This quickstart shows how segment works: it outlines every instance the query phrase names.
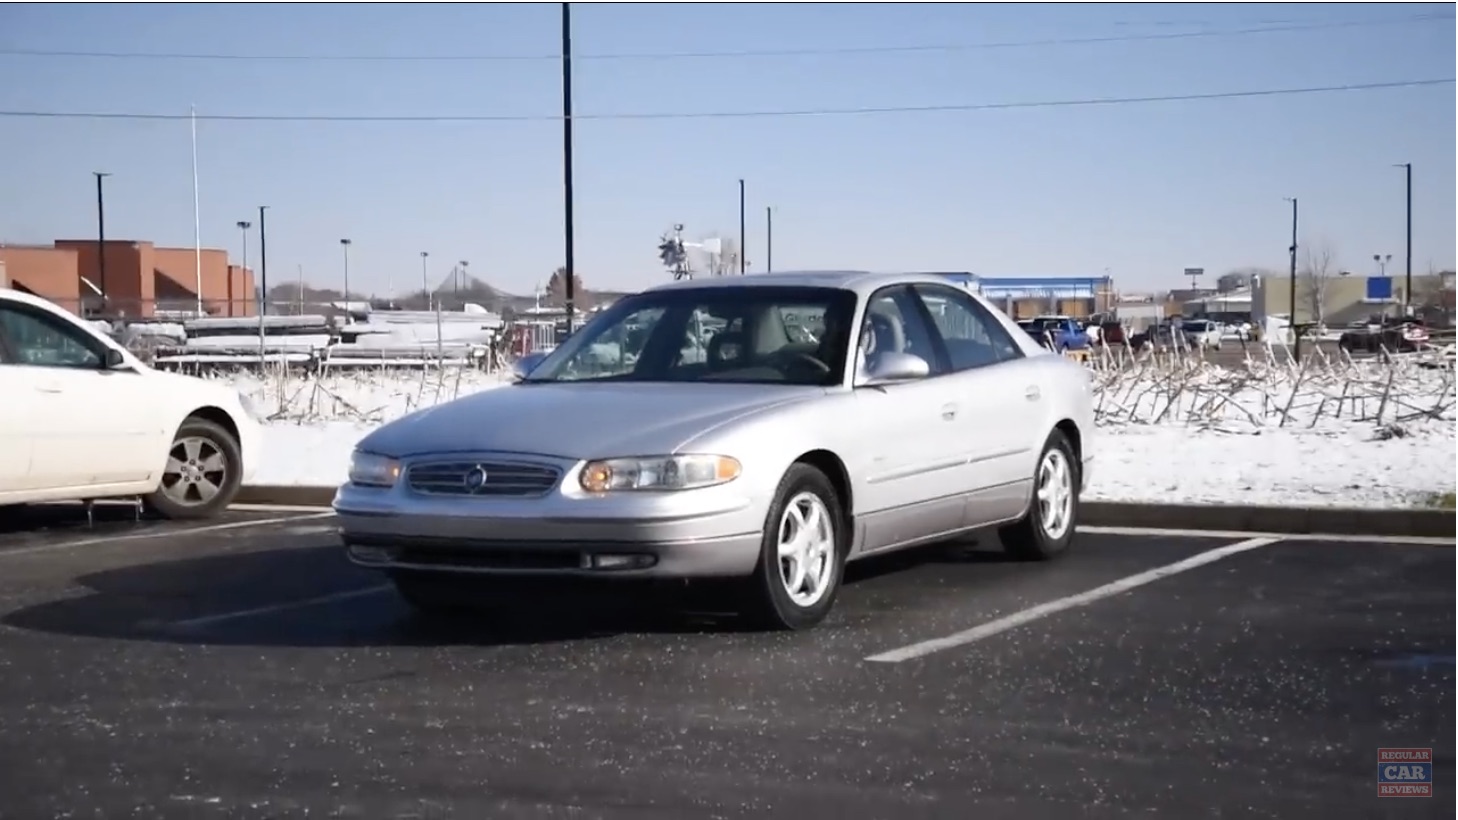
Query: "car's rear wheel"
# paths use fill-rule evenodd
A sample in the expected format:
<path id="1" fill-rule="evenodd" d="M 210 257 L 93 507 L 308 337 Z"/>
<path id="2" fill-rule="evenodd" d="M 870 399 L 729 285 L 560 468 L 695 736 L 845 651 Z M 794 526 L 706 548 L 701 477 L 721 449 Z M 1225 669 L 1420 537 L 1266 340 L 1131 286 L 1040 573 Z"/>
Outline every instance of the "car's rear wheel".
<path id="1" fill-rule="evenodd" d="M 161 481 L 156 491 L 144 498 L 149 507 L 168 519 L 196 519 L 212 517 L 227 507 L 239 491 L 242 474 L 242 460 L 239 446 L 235 438 L 218 423 L 195 417 L 185 420 L 179 428 L 169 449 Z"/>
<path id="2" fill-rule="evenodd" d="M 1055 429 L 1048 438 L 1040 455 L 1034 477 L 1033 496 L 1027 513 L 1020 521 L 1000 529 L 1000 537 L 1007 554 L 1021 560 L 1046 560 L 1060 556 L 1069 548 L 1076 530 L 1081 480 L 1079 462 L 1069 439 L 1062 431 Z"/>
<path id="3" fill-rule="evenodd" d="M 849 533 L 843 523 L 843 514 L 838 496 L 825 474 L 810 465 L 796 463 L 787 471 L 779 486 L 764 527 L 760 558 L 749 584 L 745 615 L 758 628 L 777 630 L 804 630 L 821 623 L 830 611 L 840 588 Z"/>

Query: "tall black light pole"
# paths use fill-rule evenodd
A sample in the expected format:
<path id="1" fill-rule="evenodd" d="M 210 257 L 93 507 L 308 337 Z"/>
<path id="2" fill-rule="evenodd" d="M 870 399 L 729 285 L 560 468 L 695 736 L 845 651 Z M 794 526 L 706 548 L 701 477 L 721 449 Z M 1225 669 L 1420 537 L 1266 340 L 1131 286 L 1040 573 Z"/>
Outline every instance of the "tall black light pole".
<path id="1" fill-rule="evenodd" d="M 1287 198 L 1292 207 L 1292 227 L 1290 251 L 1290 275 L 1289 286 L 1290 308 L 1288 325 L 1293 336 L 1294 346 L 1294 360 L 1299 365 L 1301 349 L 1301 338 L 1296 326 L 1296 296 L 1298 237 L 1298 206 L 1297 197 Z"/>
<path id="2" fill-rule="evenodd" d="M 259 254 L 260 268 L 260 303 L 259 307 L 260 315 L 266 314 L 268 289 L 267 276 L 266 231 L 265 213 L 270 206 L 262 205 L 258 207 L 259 219 L 260 250 Z"/>
<path id="3" fill-rule="evenodd" d="M 97 247 L 98 263 L 98 281 L 97 286 L 101 292 L 104 311 L 107 307 L 108 297 L 106 282 L 104 207 L 103 179 L 112 174 L 105 172 L 93 172 L 96 179 L 98 231 Z M 84 305 L 80 307 L 84 317 L 85 312 Z"/>
<path id="4" fill-rule="evenodd" d="M 772 272 L 772 243 L 773 239 L 772 226 L 772 208 L 767 205 L 765 209 L 766 223 L 766 272 Z"/>
<path id="5" fill-rule="evenodd" d="M 348 238 L 343 238 L 339 240 L 343 250 L 343 284 L 344 288 L 343 297 L 344 309 L 346 313 L 346 319 L 348 319 L 349 285 L 349 251 L 352 241 Z"/>
<path id="6" fill-rule="evenodd" d="M 571 36 L 570 3 L 563 2 L 561 6 L 562 38 L 563 129 L 564 207 L 564 255 L 566 332 L 570 335 L 573 331 L 575 304 L 573 181 L 572 79 L 571 62 Z"/>
<path id="7" fill-rule="evenodd" d="M 1404 315 L 1411 315 L 1412 270 L 1412 163 L 1403 163 L 1395 166 L 1405 169 L 1406 185 L 1406 251 L 1404 301 Z"/>
<path id="8" fill-rule="evenodd" d="M 745 225 L 745 182 L 741 177 L 738 181 L 739 193 L 739 273 L 744 276 L 746 268 L 746 259 L 747 249 L 745 243 L 746 236 Z"/>
<path id="9" fill-rule="evenodd" d="M 246 279 L 248 272 L 248 268 L 247 264 L 248 256 L 248 231 L 252 226 L 251 222 L 245 220 L 241 220 L 236 223 L 242 234 L 242 268 Z M 229 289 L 228 287 L 230 301 L 232 296 L 232 284 L 230 276 Z M 229 316 L 233 315 L 234 306 L 230 303 L 229 308 Z M 243 302 L 246 310 L 246 293 Z"/>

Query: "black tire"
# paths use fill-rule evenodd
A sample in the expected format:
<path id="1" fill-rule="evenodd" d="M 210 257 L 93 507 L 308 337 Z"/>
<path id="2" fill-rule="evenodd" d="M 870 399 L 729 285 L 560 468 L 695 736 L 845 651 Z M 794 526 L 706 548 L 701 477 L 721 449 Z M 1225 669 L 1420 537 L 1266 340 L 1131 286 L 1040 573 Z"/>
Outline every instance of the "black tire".
<path id="1" fill-rule="evenodd" d="M 169 459 L 157 490 L 144 498 L 146 506 L 166 518 L 176 520 L 201 519 L 213 517 L 223 511 L 235 498 L 241 485 L 242 459 L 238 443 L 230 433 L 217 423 L 190 416 L 180 426 L 168 450 Z M 184 455 L 189 441 L 200 442 L 202 451 L 206 455 L 199 464 L 185 464 L 195 472 L 184 476 L 172 472 L 173 456 Z M 217 489 L 211 496 L 204 496 L 200 489 L 203 482 Z M 209 469 L 214 463 L 212 456 L 220 456 L 221 470 Z M 192 490 L 186 489 L 190 480 L 193 484 Z"/>
<path id="2" fill-rule="evenodd" d="M 1039 456 L 1033 479 L 1033 487 L 1028 510 L 1025 516 L 1016 523 L 1002 527 L 998 532 L 1006 553 L 1017 560 L 1037 561 L 1053 559 L 1065 554 L 1069 548 L 1076 532 L 1080 502 L 1079 497 L 1082 482 L 1081 465 L 1067 436 L 1060 430 L 1055 429 L 1050 434 Z M 1069 478 L 1069 503 L 1067 509 L 1067 522 L 1056 537 L 1051 534 L 1038 498 L 1039 483 L 1045 464 L 1050 458 L 1050 453 L 1058 454 L 1067 465 Z"/>
<path id="3" fill-rule="evenodd" d="M 781 480 L 764 526 L 760 557 L 753 574 L 747 584 L 743 613 L 751 626 L 765 630 L 803 630 L 811 628 L 823 621 L 832 608 L 842 582 L 846 555 L 850 541 L 850 531 L 846 525 L 840 500 L 830 481 L 821 471 L 807 464 L 797 463 L 792 465 Z M 803 494 L 813 495 L 825 511 L 833 545 L 826 559 L 829 565 L 823 591 L 811 604 L 803 605 L 793 600 L 782 577 L 782 564 L 779 555 L 779 540 L 786 512 L 792 502 Z"/>

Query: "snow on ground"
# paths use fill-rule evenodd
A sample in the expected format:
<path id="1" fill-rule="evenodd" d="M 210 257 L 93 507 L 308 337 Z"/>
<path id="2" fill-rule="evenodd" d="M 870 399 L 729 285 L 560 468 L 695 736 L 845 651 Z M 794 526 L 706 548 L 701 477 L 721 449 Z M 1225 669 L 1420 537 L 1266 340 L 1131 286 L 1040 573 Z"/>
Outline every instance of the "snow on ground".
<path id="1" fill-rule="evenodd" d="M 1165 503 L 1230 503 L 1375 507 L 1407 506 L 1456 488 L 1453 373 L 1401 364 L 1326 362 L 1306 366 L 1258 365 L 1231 370 L 1193 363 L 1150 361 L 1140 365 L 1097 369 L 1099 428 L 1089 443 L 1096 454 L 1087 500 Z M 236 376 L 231 381 L 269 416 L 256 484 L 330 486 L 343 482 L 350 452 L 357 440 L 382 423 L 419 408 L 503 384 L 503 376 L 462 369 L 454 372 L 372 372 L 326 375 L 320 378 Z"/>

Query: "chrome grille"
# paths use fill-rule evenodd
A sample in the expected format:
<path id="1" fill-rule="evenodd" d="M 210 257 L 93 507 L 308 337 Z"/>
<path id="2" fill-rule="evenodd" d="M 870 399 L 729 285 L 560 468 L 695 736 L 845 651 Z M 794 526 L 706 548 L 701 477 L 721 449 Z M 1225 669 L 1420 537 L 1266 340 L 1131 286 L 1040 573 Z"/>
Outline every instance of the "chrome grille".
<path id="1" fill-rule="evenodd" d="M 484 460 L 480 461 L 462 461 L 420 463 L 409 466 L 407 474 L 408 487 L 415 493 L 469 497 L 540 496 L 552 490 L 561 476 L 557 468 L 532 464 Z M 484 471 L 484 481 L 479 479 Z"/>

